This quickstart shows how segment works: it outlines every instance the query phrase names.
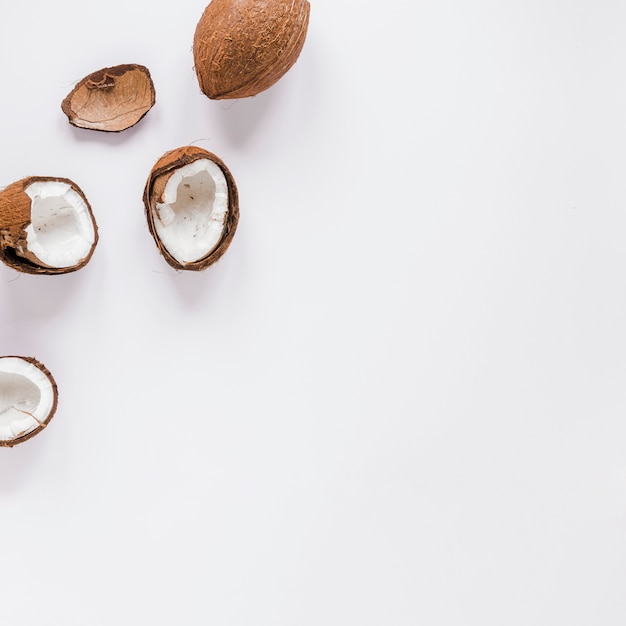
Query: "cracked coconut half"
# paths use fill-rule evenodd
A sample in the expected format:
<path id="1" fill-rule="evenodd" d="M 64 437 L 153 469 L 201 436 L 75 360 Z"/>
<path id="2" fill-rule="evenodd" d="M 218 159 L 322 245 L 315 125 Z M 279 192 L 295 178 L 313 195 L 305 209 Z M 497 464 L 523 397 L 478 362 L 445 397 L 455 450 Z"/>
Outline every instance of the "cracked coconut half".
<path id="1" fill-rule="evenodd" d="M 52 376 L 43 364 L 30 357 L 6 356 L 0 358 L 0 447 L 11 447 L 29 439 L 44 429 L 52 418 L 56 410 L 58 398 L 57 386 Z"/>
<path id="2" fill-rule="evenodd" d="M 71 272 L 82 268 L 91 258 L 98 239 L 97 226 L 87 199 L 79 187 L 69 179 L 50 177 L 28 177 L 12 184 L 0 192 L 0 258 L 4 263 L 21 272 L 37 274 L 55 274 Z"/>
<path id="3" fill-rule="evenodd" d="M 142 119 L 155 103 L 155 88 L 148 69 L 144 66 L 133 64 L 126 64 L 101 69 L 83 78 L 74 88 L 63 101 L 61 107 L 71 124 L 77 127 L 108 132 L 120 132 L 133 126 Z"/>
<path id="4" fill-rule="evenodd" d="M 218 260 L 229 246 L 235 233 L 239 217 L 238 194 L 234 179 L 226 166 L 216 155 L 197 147 L 187 146 L 169 152 L 162 156 L 152 169 L 144 191 L 144 201 L 149 228 L 161 253 L 167 262 L 176 269 L 203 270 Z"/>

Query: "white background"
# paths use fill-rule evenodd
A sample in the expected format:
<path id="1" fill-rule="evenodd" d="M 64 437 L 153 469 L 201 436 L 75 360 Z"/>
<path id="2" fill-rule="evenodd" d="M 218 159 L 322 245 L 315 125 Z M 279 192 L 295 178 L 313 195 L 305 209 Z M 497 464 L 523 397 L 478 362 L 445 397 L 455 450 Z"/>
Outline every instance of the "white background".
<path id="1" fill-rule="evenodd" d="M 413 3 L 313 0 L 308 38 L 298 63 L 275 87 L 253 99 L 212 103 L 200 93 L 193 70 L 192 37 L 205 2 L 35 0 L 11 4 L 0 23 L 0 185 L 34 174 L 75 179 L 90 200 L 100 228 L 100 242 L 90 263 L 76 274 L 38 278 L 0 267 L 0 353 L 34 356 L 46 364 L 59 382 L 59 410 L 47 430 L 18 448 L 0 450 L 0 613 L 6 626 L 214 625 L 225 626 L 555 626 L 624 626 L 626 615 L 626 3 L 616 0 L 430 0 Z M 242 219 L 232 247 L 218 264 L 201 273 L 176 273 L 159 255 L 146 226 L 141 196 L 149 170 L 164 151 L 192 143 L 215 152 L 227 163 L 239 185 Z M 151 68 L 158 103 L 135 128 L 114 136 L 72 128 L 59 107 L 77 80 L 103 66 L 138 62 Z"/>

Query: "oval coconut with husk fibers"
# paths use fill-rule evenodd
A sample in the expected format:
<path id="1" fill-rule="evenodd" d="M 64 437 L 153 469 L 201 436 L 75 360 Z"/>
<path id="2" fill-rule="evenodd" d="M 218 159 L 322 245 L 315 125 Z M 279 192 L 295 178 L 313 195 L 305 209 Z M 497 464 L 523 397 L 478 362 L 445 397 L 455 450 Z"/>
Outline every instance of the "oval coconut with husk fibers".
<path id="1" fill-rule="evenodd" d="M 309 21 L 310 6 L 308 0 L 212 0 L 203 13 L 197 25 L 194 38 L 193 47 L 195 69 L 202 92 L 212 99 L 228 99 L 255 96 L 275 84 L 296 62 L 304 45 Z"/>

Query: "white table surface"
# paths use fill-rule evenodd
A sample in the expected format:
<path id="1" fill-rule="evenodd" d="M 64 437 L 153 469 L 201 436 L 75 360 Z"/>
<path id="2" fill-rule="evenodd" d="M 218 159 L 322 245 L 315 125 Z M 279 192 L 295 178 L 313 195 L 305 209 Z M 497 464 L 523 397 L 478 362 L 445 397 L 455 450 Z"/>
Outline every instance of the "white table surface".
<path id="1" fill-rule="evenodd" d="M 102 237 L 90 264 L 75 274 L 37 278 L 0 266 L 0 353 L 34 356 L 49 366 L 59 385 L 59 409 L 47 430 L 19 447 L 0 450 L 0 620 L 8 626 L 206 625 L 230 626 L 624 626 L 626 617 L 626 3 L 606 0 L 429 1 L 391 5 L 363 1 L 313 0 L 308 38 L 298 63 L 274 88 L 252 99 L 214 103 L 200 93 L 193 70 L 192 38 L 203 0 L 167 4 L 135 0 L 33 2 L 11 4 L 0 24 L 0 186 L 29 175 L 65 176 L 79 183 L 92 204 Z M 141 195 L 149 170 L 163 151 L 192 143 L 216 153 L 229 165 L 240 190 L 241 224 L 231 247 L 219 263 L 200 274 L 173 271 L 159 255 L 146 225 Z M 72 128 L 59 107 L 77 80 L 103 66 L 138 62 L 151 68 L 158 103 L 135 128 L 114 136 Z"/>

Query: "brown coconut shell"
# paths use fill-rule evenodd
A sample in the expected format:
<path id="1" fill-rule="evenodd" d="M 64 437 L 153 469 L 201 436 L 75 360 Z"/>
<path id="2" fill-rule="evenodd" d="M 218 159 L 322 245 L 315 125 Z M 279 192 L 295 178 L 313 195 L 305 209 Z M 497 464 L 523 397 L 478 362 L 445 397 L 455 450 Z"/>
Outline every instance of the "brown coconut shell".
<path id="1" fill-rule="evenodd" d="M 58 401 L 58 390 L 56 382 L 49 370 L 40 362 L 36 359 L 32 357 L 6 355 L 1 358 L 17 358 L 28 362 L 40 369 L 49 380 L 51 384 L 53 392 L 53 405 L 48 415 L 44 421 L 40 423 L 38 427 L 32 431 L 15 439 L 8 441 L 0 440 L 0 447 L 12 447 L 21 443 L 33 437 L 42 431 L 48 424 L 56 412 Z"/>
<path id="2" fill-rule="evenodd" d="M 31 176 L 20 180 L 10 185 L 0 192 L 0 260 L 9 266 L 21 272 L 33 274 L 60 274 L 69 273 L 80 269 L 86 265 L 92 256 L 98 240 L 98 228 L 89 203 L 85 195 L 76 183 L 66 178 L 38 176 Z M 31 184 L 40 181 L 54 181 L 68 184 L 81 196 L 87 207 L 94 227 L 94 242 L 88 255 L 74 266 L 61 268 L 50 267 L 44 264 L 35 256 L 28 251 L 26 229 L 31 222 L 31 199 L 24 190 Z"/>
<path id="3" fill-rule="evenodd" d="M 310 6 L 308 0 L 213 0 L 206 8 L 197 25 L 193 46 L 195 69 L 202 92 L 212 99 L 242 98 L 256 95 L 274 85 L 295 63 L 304 45 L 309 21 Z"/>
<path id="4" fill-rule="evenodd" d="M 63 101 L 61 107 L 72 125 L 82 128 L 108 132 L 120 132 L 133 126 L 142 119 L 155 103 L 155 88 L 148 69 L 144 66 L 133 64 L 126 64 L 101 69 L 83 78 L 74 88 Z"/>
<path id="5" fill-rule="evenodd" d="M 161 254 L 170 266 L 178 270 L 202 271 L 220 259 L 229 247 L 234 236 L 239 220 L 239 207 L 238 192 L 234 178 L 224 162 L 214 154 L 196 146 L 185 146 L 165 153 L 156 163 L 151 171 L 144 189 L 143 198 L 149 230 L 153 237 Z M 220 167 L 226 179 L 228 188 L 228 214 L 220 242 L 209 254 L 192 263 L 182 264 L 169 253 L 162 243 L 157 233 L 154 222 L 153 210 L 157 203 L 163 203 L 163 193 L 168 180 L 176 170 L 198 159 L 209 159 Z"/>

